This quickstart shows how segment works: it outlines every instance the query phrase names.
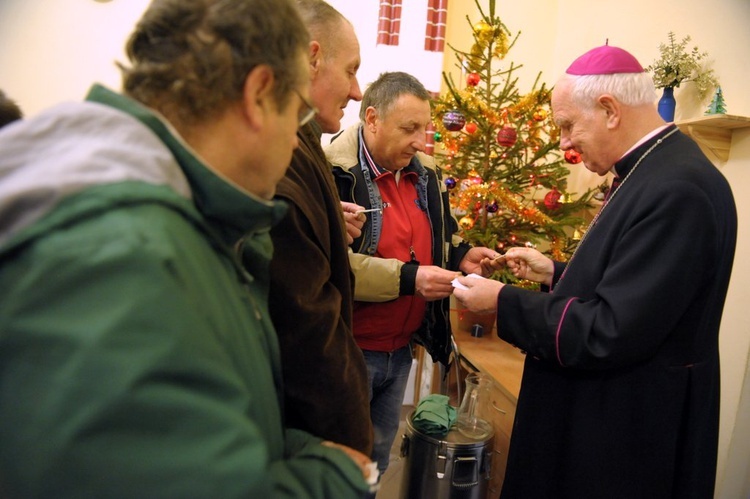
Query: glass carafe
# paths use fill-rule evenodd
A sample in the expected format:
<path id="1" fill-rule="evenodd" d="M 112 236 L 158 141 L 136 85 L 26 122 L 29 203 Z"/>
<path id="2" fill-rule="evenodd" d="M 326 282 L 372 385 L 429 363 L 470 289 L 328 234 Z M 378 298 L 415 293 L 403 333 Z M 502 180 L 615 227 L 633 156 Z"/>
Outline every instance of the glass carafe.
<path id="1" fill-rule="evenodd" d="M 479 439 L 486 437 L 492 433 L 492 427 L 486 420 L 481 417 L 483 405 L 487 403 L 491 381 L 489 377 L 480 373 L 470 373 L 465 379 L 465 392 L 459 408 L 456 423 L 456 429 L 467 437 Z"/>

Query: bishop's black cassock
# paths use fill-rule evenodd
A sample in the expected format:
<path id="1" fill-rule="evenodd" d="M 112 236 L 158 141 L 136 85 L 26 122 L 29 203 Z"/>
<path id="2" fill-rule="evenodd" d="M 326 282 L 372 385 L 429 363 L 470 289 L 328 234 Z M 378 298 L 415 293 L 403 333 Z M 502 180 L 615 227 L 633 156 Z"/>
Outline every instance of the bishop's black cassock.
<path id="1" fill-rule="evenodd" d="M 503 287 L 498 300 L 498 335 L 527 352 L 502 497 L 514 499 L 555 498 L 713 498 L 719 421 L 719 371 L 718 332 L 734 254 L 737 221 L 734 201 L 728 183 L 691 140 L 672 125 L 638 147 L 614 166 L 621 179 L 625 178 L 646 151 L 655 145 L 607 204 L 568 266 L 556 263 L 552 292 L 535 292 L 511 286 Z"/>

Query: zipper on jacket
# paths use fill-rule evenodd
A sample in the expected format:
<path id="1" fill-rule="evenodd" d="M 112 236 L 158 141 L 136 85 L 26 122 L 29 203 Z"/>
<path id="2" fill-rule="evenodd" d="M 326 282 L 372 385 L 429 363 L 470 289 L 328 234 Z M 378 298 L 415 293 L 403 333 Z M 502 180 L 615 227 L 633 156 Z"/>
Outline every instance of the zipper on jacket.
<path id="1" fill-rule="evenodd" d="M 420 264 L 418 260 L 416 259 L 416 255 L 413 246 L 410 246 L 409 250 L 410 254 L 410 261 L 409 263 L 418 265 Z"/>
<path id="2" fill-rule="evenodd" d="M 254 282 L 254 278 L 244 267 L 242 263 L 242 252 L 245 242 L 245 237 L 242 237 L 235 245 L 235 250 L 233 255 L 232 262 L 237 270 L 242 281 L 241 283 L 246 292 L 249 301 L 254 313 L 255 317 L 258 321 L 262 321 L 262 315 L 249 285 Z"/>

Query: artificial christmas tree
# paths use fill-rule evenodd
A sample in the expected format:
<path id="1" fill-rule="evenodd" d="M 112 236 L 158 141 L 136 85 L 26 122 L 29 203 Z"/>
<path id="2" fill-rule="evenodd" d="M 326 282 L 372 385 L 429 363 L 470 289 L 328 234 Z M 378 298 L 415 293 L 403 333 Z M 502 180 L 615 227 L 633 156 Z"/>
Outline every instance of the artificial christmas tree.
<path id="1" fill-rule="evenodd" d="M 479 3 L 475 1 L 482 19 L 475 24 L 467 17 L 472 29 L 474 44 L 467 53 L 450 46 L 456 53 L 458 68 L 465 72 L 460 87 L 450 75 L 443 73 L 447 91 L 434 101 L 435 128 L 434 141 L 440 145 L 437 152 L 442 158 L 443 177 L 451 195 L 451 203 L 464 238 L 473 244 L 495 248 L 501 253 L 511 246 L 531 245 L 556 260 L 567 261 L 579 237 L 584 215 L 598 189 L 589 190 L 579 196 L 566 191 L 569 171 L 565 165 L 581 162 L 580 156 L 574 151 L 567 151 L 563 160 L 559 145 L 559 131 L 551 120 L 549 87 L 540 82 L 541 72 L 529 93 L 520 94 L 514 72 L 522 66 L 504 62 L 520 33 L 511 40 L 509 30 L 495 14 L 495 2 L 490 0 L 489 14 L 485 14 Z M 515 280 L 508 272 L 496 276 L 507 283 Z"/>

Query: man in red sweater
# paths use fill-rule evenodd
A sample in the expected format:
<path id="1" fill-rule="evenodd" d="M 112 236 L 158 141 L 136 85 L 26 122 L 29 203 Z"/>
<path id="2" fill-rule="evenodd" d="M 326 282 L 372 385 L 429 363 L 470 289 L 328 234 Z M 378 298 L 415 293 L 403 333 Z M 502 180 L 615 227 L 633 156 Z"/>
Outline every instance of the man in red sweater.
<path id="1" fill-rule="evenodd" d="M 341 199 L 373 210 L 352 246 L 354 253 L 350 258 L 355 275 L 354 333 L 357 343 L 363 350 L 368 371 L 371 415 L 375 434 L 373 457 L 382 473 L 387 468 L 390 449 L 398 427 L 401 407 L 412 361 L 411 343 L 414 339 L 425 346 L 434 360 L 447 364 L 450 352 L 449 298 L 453 289 L 451 281 L 462 272 L 488 275 L 497 264 L 489 262 L 498 254 L 489 248 L 473 248 L 455 235 L 459 227 L 450 212 L 447 192 L 435 167 L 433 158 L 424 154 L 427 127 L 431 121 L 430 94 L 416 78 L 403 72 L 383 73 L 365 92 L 360 111 L 361 123 L 345 131 L 326 148 L 326 154 L 333 165 Z"/>

